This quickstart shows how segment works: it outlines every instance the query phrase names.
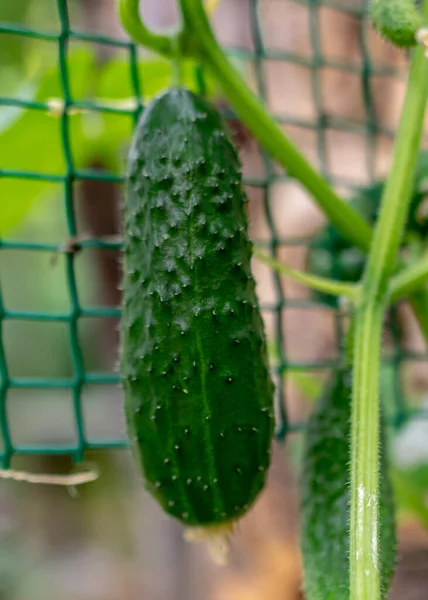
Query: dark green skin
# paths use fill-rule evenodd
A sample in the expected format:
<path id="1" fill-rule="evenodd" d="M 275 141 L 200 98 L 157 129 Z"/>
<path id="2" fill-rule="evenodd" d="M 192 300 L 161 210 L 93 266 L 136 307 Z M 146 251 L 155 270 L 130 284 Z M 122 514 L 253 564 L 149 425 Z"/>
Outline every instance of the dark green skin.
<path id="1" fill-rule="evenodd" d="M 350 475 L 349 471 L 351 422 L 351 373 L 347 368 L 336 371 L 326 387 L 310 420 L 306 432 L 301 481 L 301 546 L 303 555 L 305 600 L 349 600 L 349 487 Z M 380 537 L 382 598 L 386 598 L 396 563 L 395 511 L 386 457 L 383 452 L 380 457 L 380 483 L 381 489 L 379 533 Z M 383 428 L 381 446 L 385 445 Z"/>
<path id="2" fill-rule="evenodd" d="M 167 512 L 188 525 L 215 525 L 235 519 L 246 512 L 263 488 L 269 463 L 274 424 L 273 409 L 273 385 L 269 375 L 264 331 L 250 266 L 252 246 L 248 237 L 245 201 L 239 159 L 219 114 L 209 103 L 186 90 L 173 88 L 158 97 L 146 108 L 138 124 L 130 152 L 124 211 L 124 265 L 121 374 L 125 395 L 126 420 L 133 453 L 142 468 L 147 488 Z"/>

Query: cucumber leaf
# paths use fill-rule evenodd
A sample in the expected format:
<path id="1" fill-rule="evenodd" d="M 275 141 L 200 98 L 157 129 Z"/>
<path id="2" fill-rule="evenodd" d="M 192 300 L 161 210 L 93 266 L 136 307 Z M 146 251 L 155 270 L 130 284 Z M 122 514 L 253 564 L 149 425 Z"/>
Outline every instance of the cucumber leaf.
<path id="1" fill-rule="evenodd" d="M 106 99 L 134 99 L 137 91 L 133 85 L 129 59 L 118 57 L 107 62 L 101 70 L 96 87 L 96 96 L 101 102 Z M 137 66 L 138 80 L 140 84 L 140 93 L 145 102 L 170 86 L 172 77 L 172 66 L 170 61 L 160 58 L 140 60 Z M 197 77 L 197 62 L 185 59 L 182 63 L 182 85 L 194 91 L 200 91 Z M 205 72 L 204 79 L 207 94 L 211 97 L 215 95 L 217 91 L 215 80 Z"/>
<path id="2" fill-rule="evenodd" d="M 64 176 L 66 171 L 60 120 L 43 111 L 23 108 L 7 112 L 2 121 L 3 126 L 0 132 L 0 169 L 24 172 L 20 178 L 5 175 L 0 178 L 0 235 L 3 236 L 22 222 L 36 199 L 42 198 L 47 189 L 52 189 L 52 183 L 31 177 L 26 177 L 25 172 Z M 68 57 L 72 91 L 78 97 L 84 94 L 91 81 L 94 67 L 94 57 L 87 49 L 75 49 Z M 39 79 L 35 87 L 32 99 L 41 102 L 62 96 L 59 74 L 57 66 L 50 66 Z M 81 114 L 69 117 L 69 134 L 74 140 L 74 146 L 77 150 L 73 156 L 74 167 L 81 165 L 83 153 L 78 149 L 83 149 L 82 138 Z M 29 99 L 28 92 L 24 98 Z"/>

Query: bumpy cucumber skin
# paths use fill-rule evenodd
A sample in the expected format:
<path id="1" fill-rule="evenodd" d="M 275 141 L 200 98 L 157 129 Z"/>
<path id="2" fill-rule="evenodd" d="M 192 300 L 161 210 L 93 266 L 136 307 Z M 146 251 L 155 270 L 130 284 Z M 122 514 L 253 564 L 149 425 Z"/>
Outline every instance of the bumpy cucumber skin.
<path id="1" fill-rule="evenodd" d="M 422 25 L 422 16 L 416 5 L 414 0 L 371 0 L 369 7 L 370 18 L 376 30 L 386 39 L 395 45 L 406 48 L 416 45 L 416 33 Z"/>
<path id="2" fill-rule="evenodd" d="M 301 483 L 301 545 L 303 558 L 305 598 L 309 600 L 349 600 L 349 480 L 349 451 L 351 408 L 351 372 L 347 369 L 338 369 L 326 387 L 310 420 L 306 432 Z M 396 562 L 395 512 L 392 491 L 385 454 L 381 453 L 380 483 L 381 487 L 379 541 L 381 549 L 381 572 L 382 598 L 386 598 Z M 384 434 L 382 429 L 382 446 L 384 446 Z"/>
<path id="3" fill-rule="evenodd" d="M 138 123 L 129 156 L 124 209 L 124 263 L 121 374 L 125 395 L 125 414 L 133 453 L 142 468 L 146 486 L 168 513 L 188 525 L 216 525 L 233 520 L 245 513 L 263 488 L 269 463 L 274 424 L 273 407 L 273 385 L 269 375 L 264 330 L 250 265 L 252 245 L 248 237 L 244 194 L 238 157 L 217 111 L 203 99 L 186 90 L 176 88 L 163 93 L 148 106 Z"/>

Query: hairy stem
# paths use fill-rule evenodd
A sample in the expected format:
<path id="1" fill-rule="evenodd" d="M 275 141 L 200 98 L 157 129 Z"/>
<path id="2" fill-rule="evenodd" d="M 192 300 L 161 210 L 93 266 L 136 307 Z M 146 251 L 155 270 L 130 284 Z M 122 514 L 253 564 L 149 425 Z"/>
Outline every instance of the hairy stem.
<path id="1" fill-rule="evenodd" d="M 313 275 L 294 269 L 272 257 L 257 248 L 254 248 L 254 256 L 267 265 L 274 271 L 283 276 L 288 277 L 312 289 L 331 295 L 348 297 L 352 300 L 356 300 L 358 296 L 358 286 L 354 284 L 349 284 Z"/>
<path id="2" fill-rule="evenodd" d="M 357 311 L 354 322 L 353 383 L 353 395 L 351 429 L 351 504 L 350 527 L 350 600 L 380 600 L 380 562 L 378 538 L 379 506 L 378 508 L 379 486 L 378 470 L 379 422 L 378 410 L 380 357 L 383 309 L 381 305 L 374 306 L 369 302 Z"/>
<path id="3" fill-rule="evenodd" d="M 395 269 L 398 252 L 408 213 L 412 183 L 421 137 L 428 91 L 428 64 L 422 48 L 418 48 L 414 53 L 410 70 L 407 91 L 395 145 L 392 168 L 384 190 L 379 218 L 373 237 L 372 245 L 363 279 L 359 306 L 355 314 L 353 384 L 351 438 L 351 501 L 350 524 L 350 600 L 379 600 L 381 596 L 380 572 L 382 558 L 379 553 L 378 535 L 379 513 L 379 375 L 382 323 L 384 310 L 387 304 L 389 281 Z M 424 16 L 428 19 L 428 0 L 424 0 Z"/>

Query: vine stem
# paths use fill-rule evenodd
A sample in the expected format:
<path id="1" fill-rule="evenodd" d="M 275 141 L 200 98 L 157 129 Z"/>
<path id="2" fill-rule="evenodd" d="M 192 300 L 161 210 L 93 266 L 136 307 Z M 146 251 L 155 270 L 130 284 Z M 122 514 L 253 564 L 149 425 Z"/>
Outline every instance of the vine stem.
<path id="1" fill-rule="evenodd" d="M 254 94 L 250 90 L 238 71 L 232 66 L 216 40 L 209 23 L 201 0 L 180 0 L 183 22 L 183 30 L 173 35 L 164 35 L 149 31 L 139 15 L 139 0 L 117 0 L 118 10 L 122 24 L 133 40 L 171 59 L 174 55 L 174 38 L 178 41 L 182 57 L 191 57 L 198 60 L 211 69 L 240 118 L 258 140 L 275 159 L 311 193 L 315 200 L 337 230 L 353 243 L 367 253 L 370 248 L 372 232 L 369 224 L 335 194 L 329 185 L 310 165 L 267 112 Z M 427 343 L 428 343 L 428 291 L 421 289 L 412 293 L 409 300 Z M 214 0 L 210 5 L 211 9 L 217 5 Z"/>
<path id="2" fill-rule="evenodd" d="M 312 289 L 328 294 L 338 296 L 344 296 L 354 301 L 358 299 L 359 286 L 355 284 L 349 284 L 334 280 L 309 274 L 292 268 L 265 253 L 255 246 L 253 252 L 254 256 L 267 265 L 271 267 L 274 271 L 283 276 L 288 277 Z"/>
<path id="3" fill-rule="evenodd" d="M 390 287 L 391 299 L 393 302 L 418 290 L 426 288 L 428 277 L 428 259 L 425 257 L 417 261 L 402 271 L 393 278 Z"/>
<path id="4" fill-rule="evenodd" d="M 239 117 L 268 152 L 293 177 L 300 181 L 315 198 L 333 225 L 358 247 L 367 252 L 370 246 L 371 229 L 367 222 L 337 196 L 329 185 L 323 178 L 306 160 L 266 111 L 260 101 L 251 91 L 237 70 L 233 67 L 215 38 L 201 0 L 180 0 L 183 17 L 187 29 L 198 32 L 199 40 L 199 54 L 202 61 L 213 73 Z"/>
<path id="5" fill-rule="evenodd" d="M 120 19 L 125 29 L 134 40 L 145 46 L 150 48 L 158 53 L 170 58 L 174 55 L 173 43 L 170 35 L 152 32 L 146 26 L 142 20 L 139 13 L 139 8 L 140 0 L 117 0 L 117 6 Z"/>
<path id="6" fill-rule="evenodd" d="M 172 70 L 171 85 L 175 87 L 181 87 L 183 78 L 182 65 L 182 57 L 180 49 L 180 41 L 178 36 L 172 39 L 174 53 L 171 60 Z"/>
<path id="7" fill-rule="evenodd" d="M 365 252 L 369 252 L 373 233 L 369 224 L 335 194 L 329 185 L 310 165 L 267 112 L 236 69 L 232 65 L 217 41 L 213 33 L 201 0 L 180 0 L 181 8 L 186 31 L 198 31 L 198 43 L 189 44 L 198 59 L 211 70 L 240 119 L 269 153 L 292 176 L 301 182 L 304 187 L 310 192 L 327 217 L 340 233 Z M 419 290 L 411 293 L 409 301 L 428 345 L 428 290 Z"/>
<path id="8" fill-rule="evenodd" d="M 391 170 L 384 190 L 379 218 L 374 232 L 371 249 L 362 282 L 360 300 L 355 312 L 354 331 L 352 410 L 351 435 L 351 494 L 350 527 L 350 600 L 381 600 L 381 562 L 379 536 L 379 378 L 383 315 L 389 299 L 389 283 L 396 267 L 397 257 L 408 213 L 412 184 L 420 143 L 428 94 L 428 62 L 425 57 L 423 48 L 419 47 L 414 51 L 408 81 L 408 86 L 396 139 Z M 423 3 L 424 18 L 428 20 L 428 0 Z"/>
<path id="9" fill-rule="evenodd" d="M 312 289 L 328 294 L 339 296 L 345 296 L 354 301 L 358 300 L 359 290 L 359 284 L 348 284 L 340 281 L 313 275 L 309 273 L 294 269 L 286 264 L 272 257 L 264 252 L 255 245 L 253 252 L 254 256 L 260 261 L 267 265 L 278 274 L 294 280 Z M 388 292 L 391 302 L 393 303 L 412 294 L 416 296 L 421 291 L 425 292 L 427 288 L 428 274 L 428 259 L 425 257 L 406 267 L 391 279 Z M 426 312 L 427 303 L 425 294 L 423 294 L 424 307 Z"/>

